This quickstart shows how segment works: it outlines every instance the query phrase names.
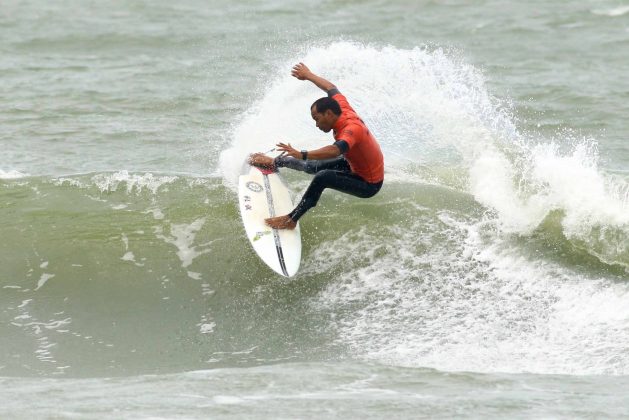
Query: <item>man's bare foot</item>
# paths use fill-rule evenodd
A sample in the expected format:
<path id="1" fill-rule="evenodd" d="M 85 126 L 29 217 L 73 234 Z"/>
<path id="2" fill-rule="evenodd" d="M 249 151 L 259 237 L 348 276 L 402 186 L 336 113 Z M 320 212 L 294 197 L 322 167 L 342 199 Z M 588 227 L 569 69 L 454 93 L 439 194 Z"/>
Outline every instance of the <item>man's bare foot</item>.
<path id="1" fill-rule="evenodd" d="M 262 153 L 255 153 L 250 155 L 248 161 L 250 165 L 266 169 L 274 170 L 275 166 L 274 159 Z"/>
<path id="2" fill-rule="evenodd" d="M 266 224 L 272 228 L 277 229 L 287 229 L 292 230 L 296 228 L 297 223 L 291 219 L 288 215 L 284 215 L 286 216 L 281 216 L 270 218 L 265 219 Z"/>

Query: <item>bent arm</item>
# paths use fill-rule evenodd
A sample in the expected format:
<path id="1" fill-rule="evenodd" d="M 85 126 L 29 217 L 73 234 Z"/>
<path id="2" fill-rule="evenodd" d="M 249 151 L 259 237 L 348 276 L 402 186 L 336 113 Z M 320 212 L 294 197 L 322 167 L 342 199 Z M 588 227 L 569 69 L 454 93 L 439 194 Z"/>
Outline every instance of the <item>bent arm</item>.
<path id="1" fill-rule="evenodd" d="M 306 152 L 308 153 L 307 158 L 310 160 L 320 160 L 331 159 L 337 157 L 341 154 L 341 150 L 335 145 L 329 145 L 323 147 L 319 149 L 313 150 Z"/>
<path id="2" fill-rule="evenodd" d="M 307 151 L 307 160 L 322 160 L 334 158 L 342 154 L 341 148 L 335 144 L 331 145 L 328 145 L 318 149 L 312 150 Z M 290 144 L 279 143 L 275 146 L 277 146 L 277 150 L 284 152 L 289 156 L 293 157 L 297 159 L 303 159 L 302 152 L 292 147 Z"/>
<path id="3" fill-rule="evenodd" d="M 300 80 L 307 80 L 311 82 L 321 89 L 326 92 L 337 87 L 334 84 L 327 80 L 315 74 L 303 63 L 299 63 L 293 67 L 291 74 L 295 77 Z"/>

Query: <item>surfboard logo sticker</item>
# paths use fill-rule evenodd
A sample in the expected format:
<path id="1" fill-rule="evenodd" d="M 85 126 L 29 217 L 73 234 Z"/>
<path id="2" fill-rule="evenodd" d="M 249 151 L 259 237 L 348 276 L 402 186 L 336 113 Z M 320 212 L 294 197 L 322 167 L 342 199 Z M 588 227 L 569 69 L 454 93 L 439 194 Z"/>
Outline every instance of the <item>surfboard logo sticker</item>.
<path id="1" fill-rule="evenodd" d="M 258 183 L 254 181 L 250 181 L 246 183 L 246 187 L 250 190 L 254 192 L 258 193 L 263 191 L 263 186 Z"/>
<path id="2" fill-rule="evenodd" d="M 262 231 L 256 232 L 255 236 L 252 239 L 254 242 L 260 239 L 264 236 L 272 233 L 271 229 L 267 231 Z"/>

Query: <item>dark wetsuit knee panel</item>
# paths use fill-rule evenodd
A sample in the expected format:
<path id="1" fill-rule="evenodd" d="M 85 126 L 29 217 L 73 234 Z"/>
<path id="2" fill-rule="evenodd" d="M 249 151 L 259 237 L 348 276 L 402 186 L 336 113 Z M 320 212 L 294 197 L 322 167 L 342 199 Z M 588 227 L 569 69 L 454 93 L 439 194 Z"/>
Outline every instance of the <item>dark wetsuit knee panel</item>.
<path id="1" fill-rule="evenodd" d="M 368 198 L 373 196 L 378 193 L 384 182 L 374 183 L 369 183 L 356 174 L 328 169 L 316 173 L 313 179 L 312 183 L 318 186 L 320 185 L 324 188 L 329 188 L 361 198 Z"/>

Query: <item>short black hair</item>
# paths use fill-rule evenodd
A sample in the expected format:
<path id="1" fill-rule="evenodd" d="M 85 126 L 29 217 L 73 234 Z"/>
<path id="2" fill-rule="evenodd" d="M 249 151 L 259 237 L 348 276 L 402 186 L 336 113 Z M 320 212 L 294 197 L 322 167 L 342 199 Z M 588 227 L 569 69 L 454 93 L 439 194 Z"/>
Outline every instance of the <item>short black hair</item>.
<path id="1" fill-rule="evenodd" d="M 322 113 L 329 109 L 336 115 L 339 116 L 341 115 L 341 109 L 339 103 L 335 99 L 328 97 L 322 97 L 314 102 L 310 108 L 315 107 L 317 112 Z"/>

